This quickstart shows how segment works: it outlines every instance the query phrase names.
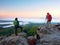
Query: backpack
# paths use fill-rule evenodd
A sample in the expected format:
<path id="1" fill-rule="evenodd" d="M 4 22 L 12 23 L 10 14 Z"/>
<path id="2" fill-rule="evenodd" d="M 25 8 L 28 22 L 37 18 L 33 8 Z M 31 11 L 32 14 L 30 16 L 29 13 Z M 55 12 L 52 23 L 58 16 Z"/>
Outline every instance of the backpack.
<path id="1" fill-rule="evenodd" d="M 19 26 L 19 21 L 15 20 L 14 22 L 14 26 Z"/>

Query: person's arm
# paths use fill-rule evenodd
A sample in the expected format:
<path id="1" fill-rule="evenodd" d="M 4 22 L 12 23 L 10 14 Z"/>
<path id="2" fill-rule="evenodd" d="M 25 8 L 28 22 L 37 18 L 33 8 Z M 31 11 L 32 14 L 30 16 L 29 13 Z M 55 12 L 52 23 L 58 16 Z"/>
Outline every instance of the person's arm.
<path id="1" fill-rule="evenodd" d="M 47 18 L 49 16 L 46 16 L 46 20 Z"/>
<path id="2" fill-rule="evenodd" d="M 40 31 L 37 31 L 38 36 L 40 33 Z"/>
<path id="3" fill-rule="evenodd" d="M 19 20 L 18 22 L 18 27 L 19 25 Z"/>
<path id="4" fill-rule="evenodd" d="M 15 25 L 15 21 L 13 21 L 13 25 Z"/>

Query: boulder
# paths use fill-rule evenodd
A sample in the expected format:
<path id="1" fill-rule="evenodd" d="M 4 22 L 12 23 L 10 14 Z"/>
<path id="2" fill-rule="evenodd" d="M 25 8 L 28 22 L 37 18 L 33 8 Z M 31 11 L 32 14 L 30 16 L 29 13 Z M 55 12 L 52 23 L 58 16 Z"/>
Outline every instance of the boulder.
<path id="1" fill-rule="evenodd" d="M 28 35 L 24 32 L 20 32 L 22 33 L 18 33 L 18 36 L 26 36 Z"/>
<path id="2" fill-rule="evenodd" d="M 18 39 L 18 44 L 24 45 L 28 45 L 28 41 L 27 40 L 24 36 L 20 36 Z"/>

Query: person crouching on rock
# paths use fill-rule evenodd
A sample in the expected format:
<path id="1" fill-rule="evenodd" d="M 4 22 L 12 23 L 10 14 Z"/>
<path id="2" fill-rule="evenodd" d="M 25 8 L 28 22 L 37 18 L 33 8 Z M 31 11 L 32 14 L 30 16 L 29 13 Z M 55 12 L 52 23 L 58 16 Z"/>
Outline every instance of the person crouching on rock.
<path id="1" fill-rule="evenodd" d="M 19 25 L 18 17 L 17 19 L 16 17 L 13 23 L 15 28 L 15 33 L 16 37 L 18 34 L 17 33 L 17 29 L 20 28 L 22 33 L 22 27 L 20 26 Z"/>
<path id="2" fill-rule="evenodd" d="M 40 42 L 40 28 L 38 28 L 36 36 L 37 40 L 37 42 Z"/>
<path id="3" fill-rule="evenodd" d="M 51 24 L 52 18 L 51 14 L 48 12 L 46 17 L 47 21 L 47 27 L 50 28 Z"/>

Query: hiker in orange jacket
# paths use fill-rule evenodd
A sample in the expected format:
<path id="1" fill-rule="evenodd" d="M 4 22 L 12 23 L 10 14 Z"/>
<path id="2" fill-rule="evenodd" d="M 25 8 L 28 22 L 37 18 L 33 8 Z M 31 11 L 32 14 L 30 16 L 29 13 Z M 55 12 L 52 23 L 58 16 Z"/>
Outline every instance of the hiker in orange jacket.
<path id="1" fill-rule="evenodd" d="M 47 27 L 50 27 L 51 25 L 52 17 L 50 13 L 48 12 L 46 17 L 47 21 Z"/>

